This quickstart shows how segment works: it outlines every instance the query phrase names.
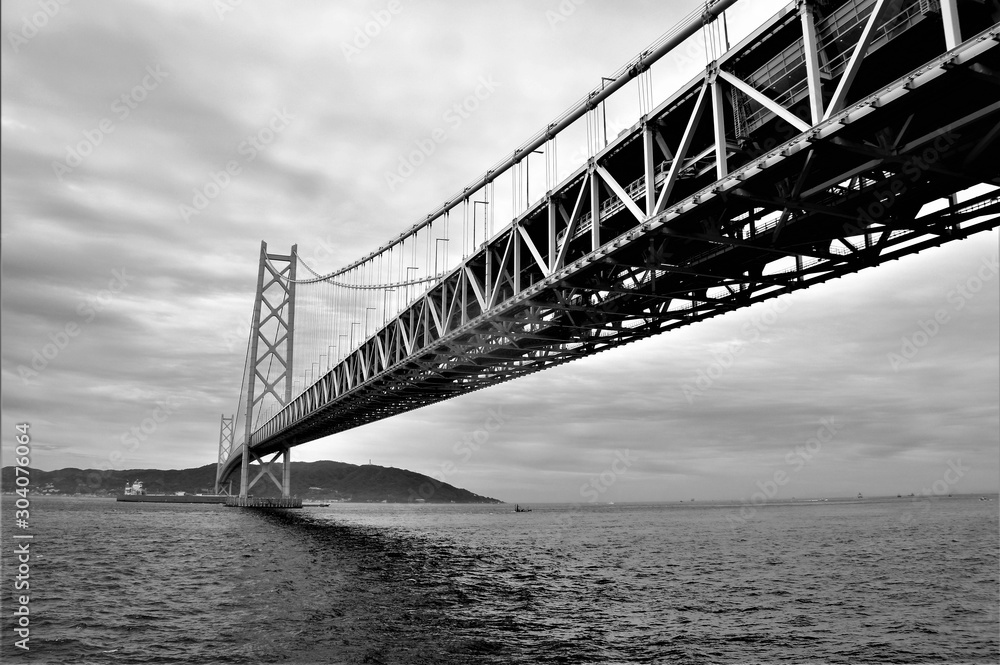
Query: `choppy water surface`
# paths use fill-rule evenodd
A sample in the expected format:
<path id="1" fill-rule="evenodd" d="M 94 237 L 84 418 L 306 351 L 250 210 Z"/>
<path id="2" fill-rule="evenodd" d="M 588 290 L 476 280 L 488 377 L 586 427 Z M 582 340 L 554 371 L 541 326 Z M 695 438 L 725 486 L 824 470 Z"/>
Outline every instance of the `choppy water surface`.
<path id="1" fill-rule="evenodd" d="M 998 636 L 998 502 L 959 497 L 918 504 L 903 500 L 768 505 L 741 521 L 737 507 L 704 504 L 585 506 L 535 506 L 533 512 L 514 514 L 509 506 L 343 504 L 273 515 L 217 506 L 130 504 L 94 499 L 32 499 L 31 652 L 12 648 L 11 497 L 4 497 L 3 646 L 4 662 L 107 663 L 996 663 L 1000 658 Z"/>

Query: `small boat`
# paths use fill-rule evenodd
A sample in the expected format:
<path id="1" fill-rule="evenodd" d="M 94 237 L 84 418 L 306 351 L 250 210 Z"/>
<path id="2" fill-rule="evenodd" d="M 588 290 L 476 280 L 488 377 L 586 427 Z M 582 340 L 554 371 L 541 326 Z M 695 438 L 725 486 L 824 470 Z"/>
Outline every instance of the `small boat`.
<path id="1" fill-rule="evenodd" d="M 533 510 L 530 508 L 522 508 L 517 504 L 515 504 L 515 512 L 519 513 L 526 512 L 530 512 Z"/>

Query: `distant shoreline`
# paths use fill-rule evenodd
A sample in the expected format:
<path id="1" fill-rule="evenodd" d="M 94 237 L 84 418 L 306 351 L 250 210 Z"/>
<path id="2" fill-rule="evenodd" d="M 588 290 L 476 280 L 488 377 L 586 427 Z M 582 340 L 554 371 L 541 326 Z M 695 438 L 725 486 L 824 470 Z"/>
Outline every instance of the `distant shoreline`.
<path id="1" fill-rule="evenodd" d="M 751 503 L 745 500 L 722 499 L 643 501 L 618 501 L 612 504 L 568 501 L 560 502 L 524 501 L 520 503 L 535 510 L 556 509 L 567 507 L 590 509 L 609 509 L 648 506 L 659 506 L 717 508 L 738 508 L 749 506 L 758 509 L 786 506 L 810 506 L 860 504 L 906 503 L 926 500 L 939 501 L 972 499 L 977 500 L 984 497 L 989 501 L 1000 503 L 1000 492 L 966 493 L 941 496 L 936 495 L 894 496 L 876 496 L 860 499 L 853 497 L 832 497 L 825 499 L 772 499 L 765 502 Z M 490 502 L 485 501 L 443 502 L 390 501 L 327 499 L 319 497 L 309 497 L 310 502 L 351 505 L 461 506 L 492 506 L 513 505 L 513 502 L 500 501 Z M 59 499 L 90 499 L 108 501 L 117 501 L 117 495 L 97 494 L 34 494 L 34 500 Z M 12 491 L 5 491 L 0 494 L 4 498 L 18 496 Z M 138 502 L 147 505 L 154 502 Z"/>

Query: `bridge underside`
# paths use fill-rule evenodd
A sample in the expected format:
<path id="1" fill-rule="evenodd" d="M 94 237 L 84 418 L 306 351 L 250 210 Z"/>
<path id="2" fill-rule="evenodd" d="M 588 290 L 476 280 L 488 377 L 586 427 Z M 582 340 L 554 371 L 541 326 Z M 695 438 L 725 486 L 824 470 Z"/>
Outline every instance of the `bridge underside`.
<path id="1" fill-rule="evenodd" d="M 959 202 L 954 195 L 978 184 L 1000 185 L 1000 160 L 995 140 L 1000 130 L 1000 66 L 995 28 L 931 61 L 901 65 L 900 56 L 914 46 L 902 41 L 860 69 L 845 108 L 822 119 L 808 98 L 796 108 L 793 94 L 784 106 L 799 122 L 765 110 L 755 123 L 740 125 L 736 87 L 716 96 L 721 76 L 711 70 L 664 103 L 493 240 L 253 434 L 253 449 L 259 456 L 460 395 L 759 302 L 1000 225 L 1000 197 L 995 189 Z M 747 78 L 738 53 L 720 66 L 731 76 Z M 835 95 L 833 79 L 821 91 L 824 106 Z M 899 39 L 930 39 L 918 27 Z M 772 26 L 772 34 L 799 27 L 790 23 Z M 239 452 L 226 464 L 229 471 L 239 467 Z M 940 23 L 927 22 L 925 29 L 940 32 Z M 932 212 L 925 204 L 944 199 Z"/>

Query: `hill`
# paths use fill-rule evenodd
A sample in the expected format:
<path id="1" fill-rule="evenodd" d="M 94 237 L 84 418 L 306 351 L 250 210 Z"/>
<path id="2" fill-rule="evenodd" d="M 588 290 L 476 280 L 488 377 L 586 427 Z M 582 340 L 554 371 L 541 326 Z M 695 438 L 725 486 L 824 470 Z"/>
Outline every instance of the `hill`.
<path id="1" fill-rule="evenodd" d="M 307 499 L 322 499 L 358 502 L 381 502 L 476 503 L 501 503 L 501 501 L 474 493 L 408 470 L 374 465 L 357 465 L 333 461 L 293 462 L 291 472 L 292 494 Z M 216 465 L 211 464 L 202 467 L 178 470 L 140 469 L 102 471 L 93 469 L 68 468 L 52 471 L 30 469 L 30 489 L 33 494 L 58 495 L 89 494 L 109 496 L 120 495 L 127 483 L 140 479 L 148 493 L 211 493 L 214 489 Z M 265 477 L 250 492 L 256 496 L 280 496 L 280 491 Z M 4 467 L 0 479 L 5 493 L 15 490 L 14 467 Z M 251 478 L 257 474 L 251 468 Z M 233 489 L 239 489 L 236 481 Z"/>

